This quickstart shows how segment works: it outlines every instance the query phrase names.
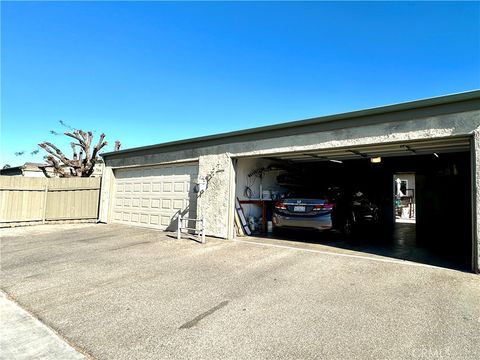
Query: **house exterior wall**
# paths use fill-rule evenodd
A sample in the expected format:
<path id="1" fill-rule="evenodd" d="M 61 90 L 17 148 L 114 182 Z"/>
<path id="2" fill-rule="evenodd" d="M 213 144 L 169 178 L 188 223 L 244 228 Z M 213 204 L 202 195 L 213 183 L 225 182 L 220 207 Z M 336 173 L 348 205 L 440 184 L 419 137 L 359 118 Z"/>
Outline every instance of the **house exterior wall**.
<path id="1" fill-rule="evenodd" d="M 35 170 L 25 169 L 23 172 L 23 176 L 28 177 L 38 177 L 45 178 L 45 174 L 41 171 L 39 170 Z"/>
<path id="2" fill-rule="evenodd" d="M 235 196 L 235 174 L 231 159 L 237 157 L 274 155 L 282 153 L 298 151 L 312 151 L 354 146 L 393 143 L 404 141 L 425 140 L 461 136 L 476 136 L 475 175 L 479 170 L 478 130 L 480 126 L 480 110 L 471 110 L 462 112 L 451 113 L 422 117 L 409 116 L 406 120 L 404 115 L 392 114 L 389 119 L 378 122 L 376 118 L 362 118 L 344 125 L 338 123 L 333 127 L 328 123 L 324 125 L 316 125 L 311 128 L 307 127 L 301 131 L 296 128 L 292 135 L 273 137 L 260 134 L 250 136 L 250 140 L 245 140 L 241 137 L 228 139 L 228 142 L 211 145 L 207 142 L 191 143 L 187 148 L 183 145 L 159 148 L 151 148 L 123 154 L 111 154 L 105 158 L 107 166 L 115 168 L 156 164 L 179 161 L 199 161 L 199 175 L 205 176 L 215 168 L 215 174 L 212 178 L 207 189 L 198 203 L 198 214 L 204 215 L 207 223 L 208 234 L 224 238 L 233 238 L 233 207 Z M 480 214 L 478 194 L 474 212 L 478 218 Z M 478 225 L 474 225 L 478 240 Z M 480 184 L 477 178 L 477 187 Z"/>

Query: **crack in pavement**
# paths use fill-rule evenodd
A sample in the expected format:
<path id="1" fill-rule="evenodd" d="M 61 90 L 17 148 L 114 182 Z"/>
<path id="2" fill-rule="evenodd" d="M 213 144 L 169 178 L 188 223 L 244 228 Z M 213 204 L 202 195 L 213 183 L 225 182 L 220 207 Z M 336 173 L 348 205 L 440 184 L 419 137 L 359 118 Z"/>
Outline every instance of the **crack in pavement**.
<path id="1" fill-rule="evenodd" d="M 198 316 L 182 325 L 179 329 L 187 329 L 193 327 L 198 324 L 201 320 L 217 311 L 225 306 L 230 302 L 228 301 L 224 301 L 209 310 L 199 315 Z"/>

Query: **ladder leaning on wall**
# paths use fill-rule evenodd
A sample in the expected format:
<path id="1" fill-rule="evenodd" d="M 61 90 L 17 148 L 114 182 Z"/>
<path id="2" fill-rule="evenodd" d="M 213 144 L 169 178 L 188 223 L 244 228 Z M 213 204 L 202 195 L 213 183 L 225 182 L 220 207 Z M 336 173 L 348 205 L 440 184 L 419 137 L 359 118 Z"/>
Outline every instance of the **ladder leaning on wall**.
<path id="1" fill-rule="evenodd" d="M 194 231 L 195 233 L 199 232 L 200 240 L 201 243 L 204 244 L 206 243 L 205 238 L 205 219 L 203 215 L 203 217 L 199 219 L 184 217 L 181 216 L 181 214 L 178 214 L 177 239 L 180 240 L 182 234 L 182 230 L 187 230 Z M 195 226 L 199 221 L 200 225 L 200 228 L 197 228 L 196 226 L 192 228 L 188 227 L 188 222 L 191 221 L 195 222 Z M 185 220 L 186 222 L 185 227 L 183 223 Z"/>

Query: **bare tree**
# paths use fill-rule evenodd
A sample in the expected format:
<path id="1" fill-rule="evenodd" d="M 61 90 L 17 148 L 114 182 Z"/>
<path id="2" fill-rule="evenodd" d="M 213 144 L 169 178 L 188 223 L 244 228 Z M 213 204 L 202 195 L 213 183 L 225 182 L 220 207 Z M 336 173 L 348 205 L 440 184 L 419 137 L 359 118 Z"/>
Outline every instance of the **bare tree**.
<path id="1" fill-rule="evenodd" d="M 67 158 L 61 150 L 53 144 L 49 142 L 43 142 L 38 145 L 51 155 L 46 156 L 47 161 L 55 170 L 62 177 L 90 177 L 94 171 L 95 165 L 97 163 L 99 151 L 108 144 L 104 140 L 105 134 L 101 133 L 98 143 L 91 149 L 93 137 L 92 131 L 85 132 L 81 130 L 75 130 L 71 132 L 65 132 L 64 134 L 76 140 L 76 142 L 71 142 L 71 146 L 73 153 L 73 158 L 71 159 Z"/>

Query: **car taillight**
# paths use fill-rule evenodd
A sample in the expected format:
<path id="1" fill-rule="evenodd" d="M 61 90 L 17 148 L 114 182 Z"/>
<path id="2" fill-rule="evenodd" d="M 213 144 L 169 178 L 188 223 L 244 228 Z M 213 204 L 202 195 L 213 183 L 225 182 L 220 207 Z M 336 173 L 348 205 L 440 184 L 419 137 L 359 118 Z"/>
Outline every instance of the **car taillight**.
<path id="1" fill-rule="evenodd" d="M 275 208 L 278 209 L 285 210 L 287 209 L 284 203 L 282 202 L 278 202 L 275 204 Z"/>
<path id="2" fill-rule="evenodd" d="M 330 203 L 326 203 L 324 204 L 320 204 L 314 205 L 313 210 L 329 210 L 333 209 L 334 205 L 335 204 Z"/>

